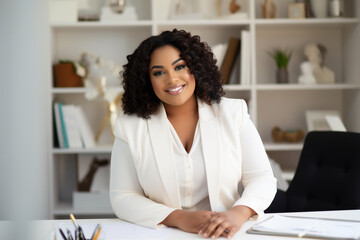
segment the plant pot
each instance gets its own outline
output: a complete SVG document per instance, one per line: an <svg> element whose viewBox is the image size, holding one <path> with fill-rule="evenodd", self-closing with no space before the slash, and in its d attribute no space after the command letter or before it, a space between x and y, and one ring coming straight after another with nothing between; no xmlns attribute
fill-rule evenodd
<svg viewBox="0 0 360 240"><path fill-rule="evenodd" d="M281 83L286 83L290 82L288 80L288 70L285 68L279 68L276 73L276 79L277 83L283 84Z"/></svg>

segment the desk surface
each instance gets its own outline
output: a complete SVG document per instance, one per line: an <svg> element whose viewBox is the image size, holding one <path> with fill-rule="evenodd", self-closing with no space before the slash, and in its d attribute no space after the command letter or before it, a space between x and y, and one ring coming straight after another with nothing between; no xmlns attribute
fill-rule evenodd
<svg viewBox="0 0 360 240"><path fill-rule="evenodd" d="M31 238L27 235L26 239L47 240L54 240L54 232L60 224L66 224L70 222L70 220L35 220L26 225L31 229ZM337 219L360 220L360 210L348 210L346 211L332 211L312 212L290 213L285 213L281 215L311 217L328 218ZM146 234L146 236L139 236L142 234L141 230L131 237L127 237L115 238L118 239L187 239L204 239L201 236L184 232L177 229L169 228L165 228L166 234L157 235L157 237ZM248 234L246 232L250 227L256 223L256 221L247 221L239 232L235 235L233 239L240 239L245 240L249 239L253 240L260 239L280 239L284 240L297 238L272 236ZM121 221L117 219L79 219L78 224L100 223L105 224ZM6 229L14 231L14 228L11 228L12 222L0 221L0 230L2 239L14 239L12 238L3 238L10 236L10 231L7 236L5 231L2 230ZM157 230L145 229L148 231L164 231L164 229ZM137 227L135 224L131 231L136 231ZM105 235L105 240L116 240L113 238L107 238ZM269 216L274 214L266 214L265 217ZM224 237L219 239L225 239ZM62 240L61 238L56 240Z"/></svg>

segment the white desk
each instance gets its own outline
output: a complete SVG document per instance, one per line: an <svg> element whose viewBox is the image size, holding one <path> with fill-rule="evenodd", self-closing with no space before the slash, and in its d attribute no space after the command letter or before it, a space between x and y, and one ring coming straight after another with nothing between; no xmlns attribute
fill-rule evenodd
<svg viewBox="0 0 360 240"><path fill-rule="evenodd" d="M37 221L32 221L27 225L31 230L25 239L30 240L54 240L54 232L59 224L70 222L70 220L35 220ZM352 210L348 211L333 211L313 212L291 213L285 213L282 215L300 216L311 217L330 218L337 219L360 220L360 210ZM291 239L295 239L297 238L285 237L271 236L248 234L245 231L257 222L253 221L248 221L243 226L241 230L235 235L233 239L240 239L244 240L253 239L251 240L260 239L280 239L284 240ZM162 237L159 239L204 239L201 236L184 232L177 229L170 229L170 232L167 232L166 237ZM15 232L19 233L19 228L13 226L9 228L10 225L16 225L2 220L0 223L0 235L1 239L15 239L13 238L8 238ZM101 223L105 224L115 222L120 220L116 219L90 219L86 220L80 219L78 221L79 224L94 223ZM116 239L153 239L148 236L135 236L137 237L125 238L121 237ZM105 238L107 240L115 240L115 239ZM267 217L273 214L266 214ZM153 231L163 231L161 230L150 230ZM225 239L224 237L219 239ZM61 238L56 240L62 240ZM9 231L4 231L6 229Z"/></svg>

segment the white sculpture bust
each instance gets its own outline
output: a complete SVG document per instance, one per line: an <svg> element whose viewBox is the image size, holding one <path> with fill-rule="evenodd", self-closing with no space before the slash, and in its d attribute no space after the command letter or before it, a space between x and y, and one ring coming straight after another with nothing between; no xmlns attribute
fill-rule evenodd
<svg viewBox="0 0 360 240"><path fill-rule="evenodd" d="M299 77L298 82L301 84L316 84L316 80L313 73L314 69L313 65L309 62L308 61L301 63L300 68L302 73Z"/></svg>
<svg viewBox="0 0 360 240"><path fill-rule="evenodd" d="M308 59L308 61L312 64L314 69L313 69L315 80L316 78L317 83L334 83L335 81L335 75L333 71L332 71L324 65L325 56L326 52L326 48L323 46L319 44L312 43L305 46L305 54Z"/></svg>

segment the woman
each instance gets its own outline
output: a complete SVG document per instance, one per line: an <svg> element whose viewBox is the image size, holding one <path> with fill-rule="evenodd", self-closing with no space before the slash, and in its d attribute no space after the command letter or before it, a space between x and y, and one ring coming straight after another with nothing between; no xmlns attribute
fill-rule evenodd
<svg viewBox="0 0 360 240"><path fill-rule="evenodd" d="M165 226L176 227L185 231L200 234L205 237L216 238L220 236L231 238L241 227L244 222L254 215L261 215L271 202L276 192L276 185L267 156L260 138L248 115L246 103L242 100L222 98L224 94L221 83L220 74L210 48L206 43L200 41L199 36L191 36L188 32L175 30L166 31L157 36L153 36L143 41L133 54L127 57L128 63L124 66L123 79L124 77L123 114L117 119L114 133L116 137L113 148L111 163L110 192L112 206L116 215L120 218L141 225L154 228ZM242 183L243 189L238 190Z"/></svg>

